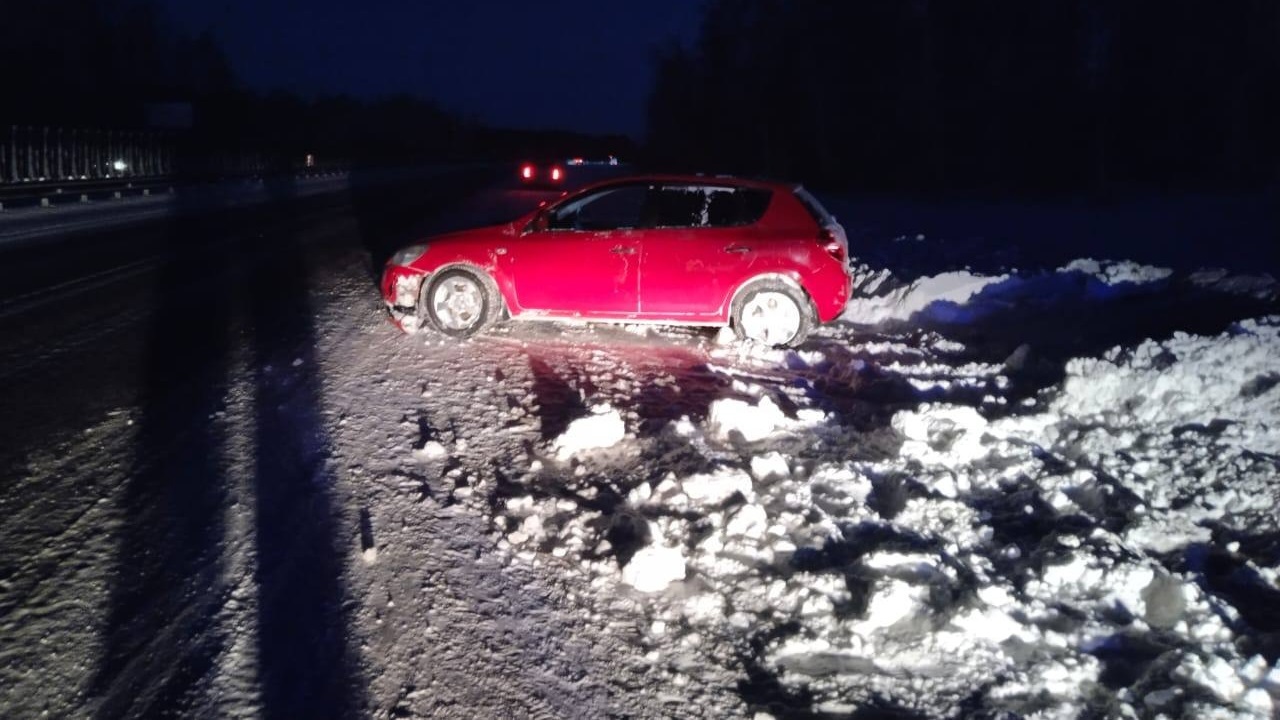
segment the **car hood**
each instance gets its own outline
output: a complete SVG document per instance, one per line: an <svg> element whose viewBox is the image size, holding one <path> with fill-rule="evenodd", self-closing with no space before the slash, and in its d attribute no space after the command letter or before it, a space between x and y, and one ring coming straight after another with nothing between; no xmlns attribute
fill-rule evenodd
<svg viewBox="0 0 1280 720"><path fill-rule="evenodd" d="M421 249L414 260L399 261L408 266L423 269L439 261L441 255L471 255L478 249L483 249L501 242L505 238L513 238L518 237L533 216L532 213L511 222L448 232L426 237L405 249ZM397 262L394 255L387 263L392 264Z"/></svg>
<svg viewBox="0 0 1280 720"><path fill-rule="evenodd" d="M471 228L464 230L454 231L427 237L422 241L429 247L446 244L463 243L481 240L492 240L495 236L508 235L514 236L519 234L523 225L522 221Z"/></svg>

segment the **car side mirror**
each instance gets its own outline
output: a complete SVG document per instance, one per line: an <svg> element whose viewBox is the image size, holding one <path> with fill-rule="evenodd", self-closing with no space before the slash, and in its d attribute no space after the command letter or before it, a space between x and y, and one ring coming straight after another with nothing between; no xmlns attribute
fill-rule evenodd
<svg viewBox="0 0 1280 720"><path fill-rule="evenodd" d="M524 233L526 234L546 231L548 229L550 222L549 212L545 209L541 209L536 213L531 221L525 226Z"/></svg>

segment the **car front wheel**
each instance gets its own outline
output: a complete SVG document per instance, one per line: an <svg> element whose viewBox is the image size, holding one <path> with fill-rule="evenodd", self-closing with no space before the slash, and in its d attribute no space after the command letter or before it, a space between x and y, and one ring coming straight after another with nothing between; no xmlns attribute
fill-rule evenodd
<svg viewBox="0 0 1280 720"><path fill-rule="evenodd" d="M762 280L753 283L740 293L734 303L732 317L735 331L740 338L768 345L793 347L801 344L812 330L814 323L812 307L804 293L787 283L775 280Z"/></svg>
<svg viewBox="0 0 1280 720"><path fill-rule="evenodd" d="M487 327L494 319L495 299L487 282L476 274L468 270L455 268L441 272L427 282L421 298L422 309L433 327L442 333L454 337L470 337Z"/></svg>

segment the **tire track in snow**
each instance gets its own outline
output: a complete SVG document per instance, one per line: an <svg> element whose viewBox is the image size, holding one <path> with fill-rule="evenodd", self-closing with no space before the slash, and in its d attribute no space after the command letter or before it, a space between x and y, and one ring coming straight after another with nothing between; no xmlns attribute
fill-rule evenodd
<svg viewBox="0 0 1280 720"><path fill-rule="evenodd" d="M679 716L636 682L652 671L636 647L599 627L604 620L585 593L562 586L548 568L523 567L497 552L483 509L483 494L500 473L516 473L543 439L528 415L537 412L530 350L500 338L484 337L462 343L401 335L385 323L366 283L339 279L325 303L349 322L327 323L320 353L328 417L334 423L334 462L344 468L350 502L369 509L376 561L354 563L350 587L363 598L357 615L368 658L371 702L384 711L439 717L510 716L553 717L596 717L618 714L646 717ZM421 419L432 436L448 443L449 457L437 462L414 461L412 449L423 441ZM361 547L354 527L349 545L354 556ZM352 308L372 310L350 321ZM427 497L419 489L424 482L431 488Z"/></svg>

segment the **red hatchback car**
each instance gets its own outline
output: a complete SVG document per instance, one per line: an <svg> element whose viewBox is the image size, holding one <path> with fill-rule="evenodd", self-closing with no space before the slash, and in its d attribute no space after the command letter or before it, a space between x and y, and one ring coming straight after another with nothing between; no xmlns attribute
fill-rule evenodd
<svg viewBox="0 0 1280 720"><path fill-rule="evenodd" d="M848 248L845 232L811 195L798 185L720 177L662 175L616 179L587 186L510 223L438 236L398 252L386 263L381 290L399 326L410 331L426 326L455 337L468 337L505 316L515 320L554 319L720 326L731 325L741 337L772 345L792 346L801 343L815 325L836 319L849 299Z"/></svg>

